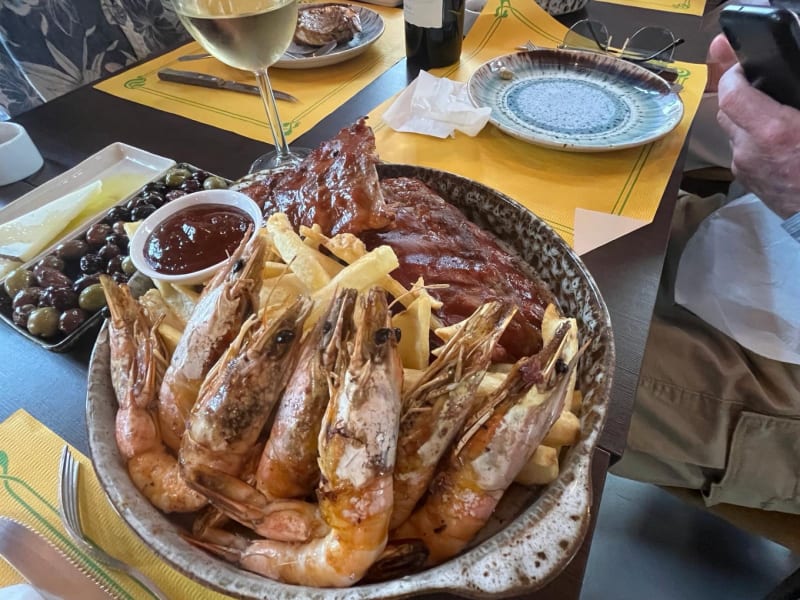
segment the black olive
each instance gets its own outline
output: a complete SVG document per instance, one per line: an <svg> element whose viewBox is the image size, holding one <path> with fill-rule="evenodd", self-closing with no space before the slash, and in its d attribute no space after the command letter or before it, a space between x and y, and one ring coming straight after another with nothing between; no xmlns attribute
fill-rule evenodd
<svg viewBox="0 0 800 600"><path fill-rule="evenodd" d="M125 221L120 220L113 223L112 228L112 235L116 235L121 237L128 238L127 233L125 229Z"/></svg>
<svg viewBox="0 0 800 600"><path fill-rule="evenodd" d="M85 238L90 245L98 247L105 244L105 238L113 231L109 224L100 222L93 225L86 231Z"/></svg>
<svg viewBox="0 0 800 600"><path fill-rule="evenodd" d="M158 208L165 203L165 197L163 193L153 191L145 194L143 198L145 203L150 204Z"/></svg>
<svg viewBox="0 0 800 600"><path fill-rule="evenodd" d="M89 253L80 258L80 269L83 273L90 274L98 273L103 271L104 263L96 254Z"/></svg>
<svg viewBox="0 0 800 600"><path fill-rule="evenodd" d="M110 208L106 215L105 220L108 224L114 224L120 221L128 221L130 218L130 211L126 208L122 206L117 206Z"/></svg>
<svg viewBox="0 0 800 600"><path fill-rule="evenodd" d="M87 242L82 239L75 239L59 244L55 250L56 255L64 259L73 260L78 259L86 253L89 248Z"/></svg>
<svg viewBox="0 0 800 600"><path fill-rule="evenodd" d="M76 330L81 325L85 322L87 316L86 312L79 308L73 308L65 311L60 315L58 325L59 330L65 334L69 334Z"/></svg>
<svg viewBox="0 0 800 600"><path fill-rule="evenodd" d="M156 207L150 204L142 204L134 208L131 212L131 217L133 221L143 220L155 211Z"/></svg>
<svg viewBox="0 0 800 600"><path fill-rule="evenodd" d="M128 237L125 235L120 235L116 233L112 233L106 237L106 243L116 245L119 249L123 250L127 249L129 241Z"/></svg>
<svg viewBox="0 0 800 600"><path fill-rule="evenodd" d="M12 314L12 320L15 325L21 328L27 329L28 318L31 312L36 309L36 306L30 304L16 307Z"/></svg>
<svg viewBox="0 0 800 600"><path fill-rule="evenodd" d="M146 184L143 190L145 192L157 192L163 194L169 189L165 183L161 182L151 182Z"/></svg>
<svg viewBox="0 0 800 600"><path fill-rule="evenodd" d="M564 374L568 372L569 368L567 363L562 359L560 358L556 360L555 369L556 373L560 374Z"/></svg>
<svg viewBox="0 0 800 600"><path fill-rule="evenodd" d="M61 272L52 268L42 267L35 274L36 279L40 287L56 286L57 287L71 287L73 283L71 279Z"/></svg>
<svg viewBox="0 0 800 600"><path fill-rule="evenodd" d="M202 184L209 175L206 171L199 170L192 173L191 178L197 181Z"/></svg>
<svg viewBox="0 0 800 600"><path fill-rule="evenodd" d="M128 276L122 272L117 271L112 274L111 273L112 279L116 282L114 283L120 284L127 283L128 281Z"/></svg>
<svg viewBox="0 0 800 600"><path fill-rule="evenodd" d="M177 189L175 189L170 191L165 194L165 198L167 201L171 201L183 196L186 195L187 192Z"/></svg>
<svg viewBox="0 0 800 600"><path fill-rule="evenodd" d="M183 183L182 182L178 188L188 193L196 192L200 190L202 186L196 179L186 179Z"/></svg>
<svg viewBox="0 0 800 600"><path fill-rule="evenodd" d="M119 246L112 244L107 243L99 249L97 253L98 257L106 264L113 258L117 257L121 254L121 250Z"/></svg>
<svg viewBox="0 0 800 600"><path fill-rule="evenodd" d="M55 287L51 286L42 290L39 302L39 307L50 306L55 308L59 311L63 311L68 309L77 307L78 303L78 295L69 287Z"/></svg>
<svg viewBox="0 0 800 600"><path fill-rule="evenodd" d="M43 288L32 286L30 287L19 290L14 297L12 304L13 309L29 304L34 305L38 305L40 296ZM8 298L4 293L2 296Z"/></svg>
<svg viewBox="0 0 800 600"><path fill-rule="evenodd" d="M99 278L99 274L88 274L82 276L75 281L72 288L74 292L79 293L85 288L91 285L99 284L100 280Z"/></svg>
<svg viewBox="0 0 800 600"><path fill-rule="evenodd" d="M124 273L123 266L122 267L124 257L119 255L111 258L108 262L106 268L106 273L112 275L115 273Z"/></svg>
<svg viewBox="0 0 800 600"><path fill-rule="evenodd" d="M56 255L52 254L44 257L38 261L34 267L33 271L35 276L40 270L47 269L52 269L58 271L62 271L64 268L64 260Z"/></svg>

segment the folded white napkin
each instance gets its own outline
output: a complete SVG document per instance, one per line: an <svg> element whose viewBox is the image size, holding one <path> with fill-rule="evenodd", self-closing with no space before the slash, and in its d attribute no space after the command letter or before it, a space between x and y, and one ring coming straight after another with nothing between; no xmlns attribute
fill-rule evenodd
<svg viewBox="0 0 800 600"><path fill-rule="evenodd" d="M675 285L675 301L753 352L774 360L800 365L800 315L797 310L800 293L800 246L781 226L781 219L752 194L748 194L727 204L705 219L688 243L681 257Z"/></svg>
<svg viewBox="0 0 800 600"><path fill-rule="evenodd" d="M6 587L0 589L0 600L45 600L45 598L31 586L27 584L18 584Z"/></svg>
<svg viewBox="0 0 800 600"><path fill-rule="evenodd" d="M391 106L384 112L383 119L395 131L425 134L440 138L454 137L456 129L470 136L475 136L488 122L491 109L487 107L477 108L470 102L465 84L434 76L425 71L420 71L418 77L402 92Z"/></svg>

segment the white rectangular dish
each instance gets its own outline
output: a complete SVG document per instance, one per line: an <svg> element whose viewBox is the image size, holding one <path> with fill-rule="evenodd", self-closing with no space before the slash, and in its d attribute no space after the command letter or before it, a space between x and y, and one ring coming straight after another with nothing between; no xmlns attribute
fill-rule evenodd
<svg viewBox="0 0 800 600"><path fill-rule="evenodd" d="M121 199L135 191L145 183L161 175L174 165L175 161L117 141L97 152L74 167L50 180L9 204L0 211L0 224L8 222L81 188L92 182L100 179L107 180L118 178L128 178L131 185L123 185L117 192Z"/></svg>

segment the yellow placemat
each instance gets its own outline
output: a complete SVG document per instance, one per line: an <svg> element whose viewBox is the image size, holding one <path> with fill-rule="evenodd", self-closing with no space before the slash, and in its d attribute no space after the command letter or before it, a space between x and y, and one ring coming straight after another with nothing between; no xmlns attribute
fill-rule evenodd
<svg viewBox="0 0 800 600"><path fill-rule="evenodd" d="M394 99L390 99L371 113L370 123L376 131L378 151L382 159L389 162L420 165L452 172L478 181L510 196L550 223L569 243L573 243L575 210L579 208L641 220L647 223L652 221L697 109L706 81L706 65L676 63L680 70L685 114L677 128L661 140L636 148L611 152L593 153L562 152L532 145L508 136L489 124L474 139L457 132L455 139L441 139L415 134L399 133L389 128L379 117ZM565 28L530 0L490 0L465 41L460 64L430 71L435 75L466 82L475 69L488 60L514 51L515 47L529 40L538 45L553 47L563 38Z"/></svg>
<svg viewBox="0 0 800 600"><path fill-rule="evenodd" d="M128 600L150 599L155 598L136 582L125 575L106 568L87 557L70 539L63 528L58 513L57 489L59 460L65 442L23 410L19 410L0 425L0 515L11 517L32 527L102 580L116 597ZM223 599L228 597L209 590L178 573L153 554L126 525L111 507L94 473L90 460L74 451L81 464L80 497L83 528L92 540L118 558L138 568L157 583L169 598L186 598ZM3 560L0 560L0 587L23 582L23 578Z"/></svg>
<svg viewBox="0 0 800 600"><path fill-rule="evenodd" d="M99 83L95 88L119 97L258 140L272 143L263 104L258 96L160 81L156 71L166 67L200 72L255 85L254 74L228 67L213 58L179 63L178 56L204 52L198 43L193 42ZM269 75L273 88L290 93L300 100L296 103L279 101L278 106L285 133L289 142L307 131L387 70L405 55L403 18L402 9L370 5L369 9L378 12L384 20L385 30L379 40L360 56L336 65L311 69L297 70L270 68Z"/></svg>
<svg viewBox="0 0 800 600"><path fill-rule="evenodd" d="M704 14L706 4L705 0L601 0L599 1L626 6L664 11L699 16Z"/></svg>

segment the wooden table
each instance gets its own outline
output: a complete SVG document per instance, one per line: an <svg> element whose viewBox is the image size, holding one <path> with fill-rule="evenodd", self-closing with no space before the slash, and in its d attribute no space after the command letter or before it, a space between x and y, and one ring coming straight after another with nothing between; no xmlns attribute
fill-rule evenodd
<svg viewBox="0 0 800 600"><path fill-rule="evenodd" d="M265 151L262 143L111 96L85 86L15 118L26 128L46 160L43 169L26 180L0 188L0 204L8 203L111 143L118 140L232 178L240 177L251 160ZM645 343L663 261L682 165L679 160L653 222L582 257L597 282L610 310L616 339L617 363L608 420L593 461L594 502L589 533L575 558L561 575L532 597L538 599L566 599L579 597L596 517L608 466L623 453ZM84 411L87 366L94 336L88 336L65 355L48 352L14 332L9 326L0 327L0 421L21 407L83 452L88 453ZM612 34L625 36L638 26L657 23L670 27L676 34L691 40L679 48L681 60L703 61L707 40L698 41L699 18L629 8L594 2L585 11L563 18L566 23L589 16L605 22ZM417 73L401 61L297 141L297 145L312 147L330 137L406 85Z"/></svg>

